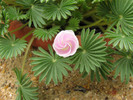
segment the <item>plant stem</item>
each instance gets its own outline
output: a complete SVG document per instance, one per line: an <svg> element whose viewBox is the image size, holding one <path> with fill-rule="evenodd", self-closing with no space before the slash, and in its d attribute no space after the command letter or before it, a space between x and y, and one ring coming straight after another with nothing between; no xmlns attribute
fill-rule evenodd
<svg viewBox="0 0 133 100"><path fill-rule="evenodd" d="M30 35L31 35L34 30L35 29L32 30L20 39L23 40L29 36Z"/></svg>
<svg viewBox="0 0 133 100"><path fill-rule="evenodd" d="M89 17L91 15L96 12L96 10L93 10L89 11L89 12L84 14L83 17Z"/></svg>
<svg viewBox="0 0 133 100"><path fill-rule="evenodd" d="M104 22L100 23L99 23L95 26L101 26L108 25L108 23ZM93 23L86 20L82 20L83 23L87 24L91 24Z"/></svg>
<svg viewBox="0 0 133 100"><path fill-rule="evenodd" d="M103 22L96 25L101 26L108 25L108 23L104 22Z"/></svg>
<svg viewBox="0 0 133 100"><path fill-rule="evenodd" d="M110 24L106 30L106 32L112 29L116 24L116 22L113 22L111 25Z"/></svg>
<svg viewBox="0 0 133 100"><path fill-rule="evenodd" d="M23 28L29 24L27 23L25 24L24 24L20 27L16 29L9 32L10 34L19 30Z"/></svg>
<svg viewBox="0 0 133 100"><path fill-rule="evenodd" d="M105 31L104 27L100 26L98 26L103 33L105 32Z"/></svg>
<svg viewBox="0 0 133 100"><path fill-rule="evenodd" d="M91 24L93 23L86 20L82 20L83 23L87 24Z"/></svg>
<svg viewBox="0 0 133 100"><path fill-rule="evenodd" d="M104 20L105 19L101 19L89 25L79 27L81 28L79 29L86 28L90 27L95 26L100 23L100 22Z"/></svg>
<svg viewBox="0 0 133 100"><path fill-rule="evenodd" d="M97 25L102 32L104 33L105 31L103 27L97 24ZM92 18L95 22L97 19L95 15L92 15Z"/></svg>
<svg viewBox="0 0 133 100"><path fill-rule="evenodd" d="M23 73L25 65L26 60L28 53L28 52L33 41L35 37L33 36L30 41L27 47L24 57L22 64L22 73Z"/></svg>

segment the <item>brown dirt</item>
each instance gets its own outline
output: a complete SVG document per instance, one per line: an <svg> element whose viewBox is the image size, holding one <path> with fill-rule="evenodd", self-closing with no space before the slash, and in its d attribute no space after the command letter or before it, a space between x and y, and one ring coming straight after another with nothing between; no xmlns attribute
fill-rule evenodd
<svg viewBox="0 0 133 100"><path fill-rule="evenodd" d="M59 84L55 86L52 81L47 87L44 83L45 82L39 83L38 81L38 77L34 77L33 72L31 72L31 68L34 66L30 66L30 57L33 56L31 52L30 52L26 63L25 72L29 72L29 76L33 82L35 86L39 86L39 100L133 100L133 78L131 78L129 83L127 85L123 83L120 82L120 78L119 77L115 79L113 77L113 73L109 76L107 77L110 79L106 80L103 80L103 78L99 84L97 81L91 82L90 81L89 77L84 78L86 79L81 78L81 76L78 71L76 71L70 72L68 77L64 77L63 83L59 83ZM20 68L22 63L23 56L24 55L20 56L15 59L15 58L8 60L0 60L0 100L15 100L16 96L15 92L17 88L17 85L15 84L16 80L16 78L15 74L12 69L16 66L16 67ZM120 56L114 55L115 60L120 58Z"/></svg>

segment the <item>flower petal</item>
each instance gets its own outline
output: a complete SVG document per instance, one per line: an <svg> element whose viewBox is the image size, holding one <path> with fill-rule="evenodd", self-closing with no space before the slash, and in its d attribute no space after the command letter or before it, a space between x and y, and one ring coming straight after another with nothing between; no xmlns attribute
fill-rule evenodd
<svg viewBox="0 0 133 100"><path fill-rule="evenodd" d="M56 53L60 56L67 57L75 54L77 50L79 47L79 42L77 38L72 30L64 30L66 31L62 31L58 33L54 40L53 47Z"/></svg>

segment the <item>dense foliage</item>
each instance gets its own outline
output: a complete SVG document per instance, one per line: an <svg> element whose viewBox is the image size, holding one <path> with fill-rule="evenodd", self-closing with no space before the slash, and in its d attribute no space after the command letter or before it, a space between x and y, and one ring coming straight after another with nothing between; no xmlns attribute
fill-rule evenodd
<svg viewBox="0 0 133 100"><path fill-rule="evenodd" d="M61 83L63 79L63 75L66 76L68 75L68 71L72 71L73 69L70 64L74 65L74 69L79 71L84 77L89 75L92 82L96 77L97 81L100 81L100 74L106 80L111 71L115 70L115 79L120 73L121 81L124 82L124 79L127 84L130 79L130 76L133 76L133 0L0 0L0 21L1 19L0 28L0 58L7 59L13 57L17 57L17 55L21 55L25 48L26 50L22 67L22 70L18 70L16 67L14 70L16 74L18 82L17 96L17 100L30 100L37 99L37 88L32 87L32 82L27 78L27 74L24 74L23 72L25 65L25 60L29 49L35 37L36 38L44 40L42 41L52 40L53 36L54 38L58 32L62 30L73 30L77 34L81 34L81 45L78 49L76 53L72 56L65 58L61 57L55 53L49 44L49 51L44 50L43 48L39 47L39 51L33 51L34 57L30 58L32 59L31 65L35 65L31 70L34 71L34 75L36 76L40 75L39 81L45 81L47 86L52 80L57 85L59 80ZM12 34L19 29L9 32L8 29L12 20L22 21L25 25L19 28L20 29L27 25L35 29L33 30L20 39L16 39L15 35ZM111 62L112 58L111 55L114 54L123 56L113 64ZM24 39L30 35L30 34L34 34L32 38L28 45ZM107 37L111 41L105 41ZM101 38L101 33L103 34Z"/></svg>

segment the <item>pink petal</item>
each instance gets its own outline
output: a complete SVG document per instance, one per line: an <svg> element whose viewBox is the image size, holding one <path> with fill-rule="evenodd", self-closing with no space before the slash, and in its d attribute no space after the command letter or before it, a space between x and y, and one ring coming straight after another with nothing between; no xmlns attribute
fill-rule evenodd
<svg viewBox="0 0 133 100"><path fill-rule="evenodd" d="M56 48L54 48L57 54L61 56L65 57L69 56L70 51L71 53L71 48L68 44L66 48L59 49L55 47Z"/></svg>
<svg viewBox="0 0 133 100"><path fill-rule="evenodd" d="M57 54L64 57L67 57L75 54L79 46L79 43L77 38L72 30L64 30L66 31L62 31L58 33L54 40L53 47Z"/></svg>
<svg viewBox="0 0 133 100"><path fill-rule="evenodd" d="M79 43L78 45L77 41L73 40L69 40L68 42L71 47L71 51L70 55L71 55L75 54L78 48L79 48Z"/></svg>

